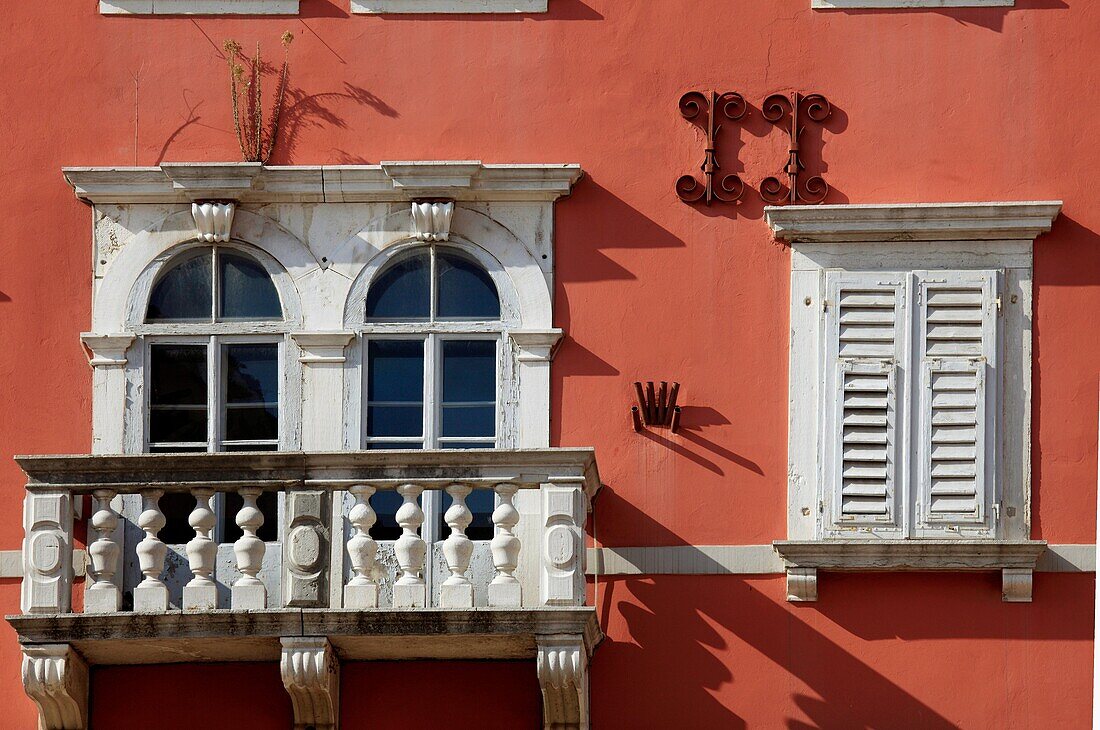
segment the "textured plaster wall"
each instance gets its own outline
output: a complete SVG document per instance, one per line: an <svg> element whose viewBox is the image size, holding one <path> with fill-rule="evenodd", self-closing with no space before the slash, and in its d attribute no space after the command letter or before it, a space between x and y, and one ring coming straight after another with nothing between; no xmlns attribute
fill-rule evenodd
<svg viewBox="0 0 1100 730"><path fill-rule="evenodd" d="M1033 537L1064 543L1094 541L1098 337L1088 334L1100 309L1099 117L1100 67L1093 63L1100 6L1077 0L1018 0L1014 8L814 12L806 0L659 0L552 0L547 15L351 17L346 0L303 0L297 19L99 16L94 0L10 4L0 18L1 146L5 180L0 221L0 380L6 384L0 423L0 549L19 547L21 479L13 453L87 452L90 440L90 374L76 336L89 325L91 219L60 177L62 165L124 165L236 159L220 43L229 36L276 56L278 35L287 27L296 34L284 139L272 161L277 164L363 163L389 159L481 159L487 162L580 162L589 175L556 212L557 322L568 334L554 365L552 444L596 446L606 488L596 505L594 532L606 545L757 544L785 536L788 248L771 240L752 190L741 205L699 209L678 202L671 185L702 160L702 136L676 112L684 90L739 90L754 105L744 123L723 129L722 164L754 187L786 159L785 139L760 118L759 103L769 93L793 89L825 92L836 106L829 123L806 131L807 160L835 187L831 202L1064 199L1063 217L1036 243ZM972 576L830 576L814 607L784 604L780 578L663 578L623 581L598 604L611 639L593 662L594 714L601 727L643 727L685 712L755 726L893 725L892 705L912 710L910 726L1081 726L1087 707L1092 576L1036 575L1034 605L1002 605L994 580ZM627 425L633 379L681 381L682 433L638 436ZM12 716L31 717L19 685L14 636L1 628L0 697ZM18 586L0 583L0 604L14 612ZM170 668L141 673L173 683ZM647 692L654 675L677 680ZM269 676L272 702L286 703Z"/></svg>

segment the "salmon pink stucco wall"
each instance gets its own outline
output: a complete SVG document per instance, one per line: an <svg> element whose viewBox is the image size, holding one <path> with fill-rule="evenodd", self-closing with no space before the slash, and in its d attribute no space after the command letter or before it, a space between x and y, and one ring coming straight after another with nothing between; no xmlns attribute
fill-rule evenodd
<svg viewBox="0 0 1100 730"><path fill-rule="evenodd" d="M595 447L606 489L597 500L592 528L603 545L761 544L785 537L789 249L771 238L754 190L738 206L690 207L676 199L672 183L701 162L703 139L677 112L677 98L687 90L740 91L752 104L748 117L723 129L722 165L755 187L786 160L786 140L760 117L760 100L774 91L820 91L836 105L831 120L806 132L807 160L830 181L834 203L1065 200L1063 215L1036 243L1032 459L1033 537L1061 544L1095 540L1098 337L1092 334L1100 307L1100 114L1100 66L1094 63L1100 5L1082 0L1019 0L1010 8L820 12L803 0L550 0L547 14L510 16L353 16L346 0L302 0L298 18L101 17L95 0L6 4L0 20L0 147L3 151L0 288L0 484L0 549L18 549L23 479L11 456L17 453L81 453L90 449L90 374L77 334L90 326L91 214L61 179L61 166L237 160L221 41L232 37L275 58L282 30L293 30L291 92L275 164L358 164L390 159L478 159L488 162L578 162L588 175L556 209L556 322L568 335L552 367L552 444ZM935 726L1080 726L1090 674L1092 575L1037 575L1032 605L1004 605L989 578L961 575L823 577L820 604L794 607L782 601L782 578L657 577L614 581L601 589L601 620L610 638L593 660L594 711L601 727L642 727L659 705L746 726L884 726L894 704ZM627 425L635 379L678 380L685 409L680 434L637 435ZM30 712L20 690L14 638L8 628L0 653L0 696L14 712ZM96 688L124 681L128 669L99 673ZM16 610L18 586L3 584L0 601ZM269 667L254 688L280 689ZM167 683L180 669L142 670ZM675 679L656 692L652 673Z"/></svg>

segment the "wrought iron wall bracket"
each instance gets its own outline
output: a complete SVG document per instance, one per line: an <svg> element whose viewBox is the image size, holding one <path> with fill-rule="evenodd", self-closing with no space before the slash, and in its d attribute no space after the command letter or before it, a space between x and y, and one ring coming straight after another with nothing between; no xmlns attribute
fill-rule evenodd
<svg viewBox="0 0 1100 730"><path fill-rule="evenodd" d="M737 121L746 114L748 107L742 95L735 92L718 93L710 92L709 96L701 92L694 91L684 94L679 101L680 114L689 121L698 118L701 113L706 115L706 132L707 138L703 161L700 167L704 177L702 184L694 175L683 175L676 182L676 193L681 200L688 203L703 201L708 206L714 201L734 203L742 197L745 187L740 177L735 174L723 175L716 181L720 168L717 152L718 134L723 125L716 120L720 115L731 121Z"/></svg>
<svg viewBox="0 0 1100 730"><path fill-rule="evenodd" d="M670 389L668 382L662 380L658 389L652 381L647 381L644 388L641 382L634 383L638 405L632 406L631 411L632 426L636 432L641 432L644 426L669 427L673 433L678 432L681 409L676 403L680 383L673 382Z"/></svg>
<svg viewBox="0 0 1100 730"><path fill-rule="evenodd" d="M764 201L772 204L795 203L814 204L821 203L829 193L829 186L821 176L811 176L799 179L805 169L801 154L800 139L806 119L820 124L832 114L831 106L825 96L816 93L805 95L794 91L789 97L784 94L772 94L765 99L762 106L762 116L773 124L784 127L789 137L789 157L784 169L787 179L786 187L776 176L766 177L760 184L760 194Z"/></svg>

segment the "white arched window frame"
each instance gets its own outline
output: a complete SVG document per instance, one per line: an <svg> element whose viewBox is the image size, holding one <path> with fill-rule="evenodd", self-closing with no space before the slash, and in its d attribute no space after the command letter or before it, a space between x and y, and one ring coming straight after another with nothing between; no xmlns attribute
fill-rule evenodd
<svg viewBox="0 0 1100 730"><path fill-rule="evenodd" d="M127 330L137 337L127 364L128 403L126 428L128 450L138 452L154 450L150 435L151 402L150 369L152 348L165 345L205 345L207 349L208 417L207 451L265 449L274 447L283 450L300 448L299 384L301 376L297 358L288 353L290 346L288 335L298 327L300 318L287 273L269 254L253 246L236 241L214 245L193 241L173 248L156 257L136 279L127 310ZM154 288L163 275L192 256L202 256L208 253L213 257L211 298L215 304L220 296L220 278L217 274L219 257L226 252L236 253L262 266L275 287L282 311L282 318L220 320L212 316L212 321L149 321L146 315ZM276 443L247 442L227 443L224 435L225 399L225 370L223 361L228 347L239 344L270 344L278 347L278 432ZM165 447L156 450L172 450Z"/></svg>

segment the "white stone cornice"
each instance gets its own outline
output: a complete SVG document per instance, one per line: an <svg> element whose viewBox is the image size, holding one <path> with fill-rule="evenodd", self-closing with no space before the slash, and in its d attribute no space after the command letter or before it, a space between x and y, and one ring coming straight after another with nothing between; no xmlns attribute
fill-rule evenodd
<svg viewBox="0 0 1100 730"><path fill-rule="evenodd" d="M102 335L94 333L86 332L80 335L81 342L90 352L89 363L94 367L113 367L123 366L127 363L126 352L135 339L133 334L116 334Z"/></svg>
<svg viewBox="0 0 1100 730"><path fill-rule="evenodd" d="M295 332L290 334L292 338L302 351L299 361L308 364L325 363L341 364L345 362L346 358L344 352L345 348L355 336L354 332L344 331L334 331L330 332Z"/></svg>
<svg viewBox="0 0 1100 730"><path fill-rule="evenodd" d="M39 708L39 730L83 730L88 727L89 672L86 662L69 644L45 644L23 646L22 679L25 692Z"/></svg>
<svg viewBox="0 0 1100 730"><path fill-rule="evenodd" d="M792 242L812 242L817 243L964 240L1032 240L1050 229L1062 206L1061 201L1035 201L1029 202L946 203L794 206L769 206L765 208L765 217L776 238Z"/></svg>
<svg viewBox="0 0 1100 730"><path fill-rule="evenodd" d="M339 722L339 662L331 645L325 637L282 637L280 670L283 683L291 698L294 714L294 729L335 730Z"/></svg>
<svg viewBox="0 0 1100 730"><path fill-rule="evenodd" d="M559 328L531 330L512 330L509 334L518 349L517 359L521 362L548 362L552 360L563 336L563 331Z"/></svg>
<svg viewBox="0 0 1100 730"><path fill-rule="evenodd" d="M158 167L69 167L62 170L79 199L95 204L184 203L205 200L232 200L240 203L339 202L404 202L419 198L443 198L458 201L551 201L568 194L583 174L577 164L485 164L475 161L418 161L410 162L384 162L380 165L268 167L255 163L165 163Z"/></svg>

